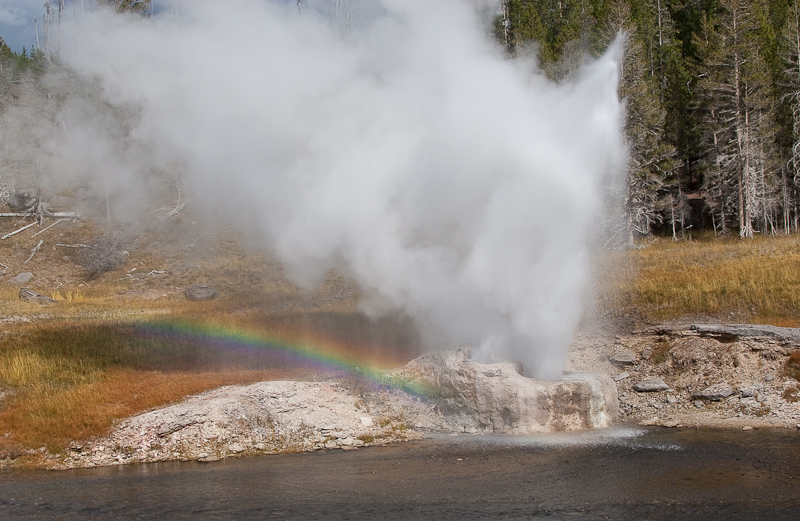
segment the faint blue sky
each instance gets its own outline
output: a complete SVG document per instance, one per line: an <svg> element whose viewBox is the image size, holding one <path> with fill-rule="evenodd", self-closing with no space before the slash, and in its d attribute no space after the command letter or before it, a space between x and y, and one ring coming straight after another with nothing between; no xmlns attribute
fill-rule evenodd
<svg viewBox="0 0 800 521"><path fill-rule="evenodd" d="M34 14L41 19L41 15L44 11L44 0L0 0L0 37L15 51L19 52L24 47L29 50L35 45L36 39L34 28Z"/></svg>
<svg viewBox="0 0 800 521"><path fill-rule="evenodd" d="M44 12L45 0L0 0L0 36L13 51L20 52L24 46L28 51L36 47L36 32L34 28L34 14L37 18L39 25L39 37L42 38L42 16ZM90 9L97 4L96 0L65 0L64 18L80 16L81 9ZM167 12L183 3L192 0L151 0L155 14ZM303 0L304 7L326 13L330 3L329 0ZM364 7L377 5L377 0L350 0L351 9L356 12L370 11ZM269 1L294 4L297 0L264 0ZM51 0L51 6L57 7L58 0Z"/></svg>

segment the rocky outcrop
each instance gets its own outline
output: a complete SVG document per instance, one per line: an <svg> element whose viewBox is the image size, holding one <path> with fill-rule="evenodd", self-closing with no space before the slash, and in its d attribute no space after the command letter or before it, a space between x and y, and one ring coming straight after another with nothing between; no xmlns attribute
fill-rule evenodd
<svg viewBox="0 0 800 521"><path fill-rule="evenodd" d="M615 383L609 377L587 372L574 372L555 382L541 381L522 376L516 365L509 363L481 364L469 361L470 348L457 348L424 355L407 364L400 372L401 376L419 381L433 393L430 400L436 404L449 430L468 432L497 432L519 434L542 432L586 429L609 426L617 417L617 396Z"/></svg>
<svg viewBox="0 0 800 521"><path fill-rule="evenodd" d="M725 428L762 427L800 428L800 383L789 370L791 361L800 346L794 339L800 330L757 324L739 324L675 325L667 324L629 334L613 333L579 335L570 353L569 368L595 370L615 378L619 397L620 416L622 421L674 427L684 426ZM635 365L625 366L622 375L620 366L612 362L615 353L632 352L640 358Z"/></svg>
<svg viewBox="0 0 800 521"><path fill-rule="evenodd" d="M236 456L333 449L348 449L368 445L419 438L420 434L413 430L412 418L432 408L403 393L379 393L372 397L381 405L372 409L368 402L332 382L271 381L244 386L225 387L187 398L184 402L129 418L117 425L108 437L88 443L73 443L64 459L52 466L58 468L91 467L126 463L183 460L213 461Z"/></svg>
<svg viewBox="0 0 800 521"><path fill-rule="evenodd" d="M574 372L555 382L539 381L522 376L514 364L480 364L469 361L470 349L459 348L423 356L411 362L388 379L421 391L418 397L386 386L359 387L357 395L336 382L273 381L244 386L228 386L188 398L184 402L129 418L117 425L108 437L85 444L74 443L64 458L50 466L56 469L171 460L213 461L229 457L340 448L348 449L422 437L422 430L461 432L490 432L519 434L607 427L617 418L617 396L615 383L609 377L587 372Z"/></svg>

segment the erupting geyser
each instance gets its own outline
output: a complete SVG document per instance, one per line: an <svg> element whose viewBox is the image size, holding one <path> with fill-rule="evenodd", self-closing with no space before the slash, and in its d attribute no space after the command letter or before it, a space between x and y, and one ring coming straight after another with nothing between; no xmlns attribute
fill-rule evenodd
<svg viewBox="0 0 800 521"><path fill-rule="evenodd" d="M224 219L248 222L263 245L284 262L297 282L311 287L333 268L351 276L368 295L363 304L368 313L400 308L452 342L474 344L480 360L519 359L531 376L550 378L560 375L585 294L590 242L603 213L602 200L624 159L617 85L617 51L613 49L561 85L547 81L530 62L507 59L488 35L473 4L464 1L388 0L364 3L345 35L326 16L308 8L299 14L293 2L241 1L231 4L200 0L183 3L179 13L139 21L99 11L87 12L61 37L64 60L79 73L98 79L106 101L131 119L122 126L78 103L67 103L59 117L70 134L55 132L46 145L60 177L101 175L110 194L125 193L128 200L141 172L179 167L193 203Z"/></svg>

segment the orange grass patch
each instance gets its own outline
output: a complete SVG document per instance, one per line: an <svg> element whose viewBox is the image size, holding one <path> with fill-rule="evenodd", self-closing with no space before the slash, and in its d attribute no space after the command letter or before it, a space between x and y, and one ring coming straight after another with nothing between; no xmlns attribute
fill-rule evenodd
<svg viewBox="0 0 800 521"><path fill-rule="evenodd" d="M0 404L0 459L6 455L19 456L27 450L45 446L51 453L62 451L72 441L84 441L107 433L114 422L148 409L166 405L186 396L225 385L252 383L258 381L317 377L321 368L284 354L295 343L281 343L302 341L326 354L348 360L361 360L368 366L396 366L417 355L420 345L416 331L407 319L383 319L375 321L361 315L332 313L314 313L274 316L259 311L219 317L202 322L224 324L231 332L244 331L278 341L278 349L255 342L238 344L203 336L203 331L158 329L157 322L132 322L74 321L62 319L17 325L11 334L0 338L0 389L12 391Z"/></svg>
<svg viewBox="0 0 800 521"><path fill-rule="evenodd" d="M178 401L183 397L226 385L254 383L258 381L308 377L308 371L280 369L276 370L228 370L197 372L171 372L131 370L111 370L95 381L60 390L52 390L34 393L12 400L0 414L0 433L9 435L0 437L0 455L17 447L37 448L43 446L52 452L59 452L72 441L89 439L106 434L115 421L152 408Z"/></svg>

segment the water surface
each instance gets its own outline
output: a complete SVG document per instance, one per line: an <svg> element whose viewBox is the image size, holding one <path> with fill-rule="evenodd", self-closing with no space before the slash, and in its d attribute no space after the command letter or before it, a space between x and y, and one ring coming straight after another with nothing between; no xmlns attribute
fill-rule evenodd
<svg viewBox="0 0 800 521"><path fill-rule="evenodd" d="M558 435L525 436L438 435L425 441L348 451L334 451L227 460L214 463L160 463L57 472L31 471L5 471L0 473L0 519L5 521L23 519L406 519L756 519L800 519L800 433L784 430L726 431L616 427L604 430Z"/></svg>

